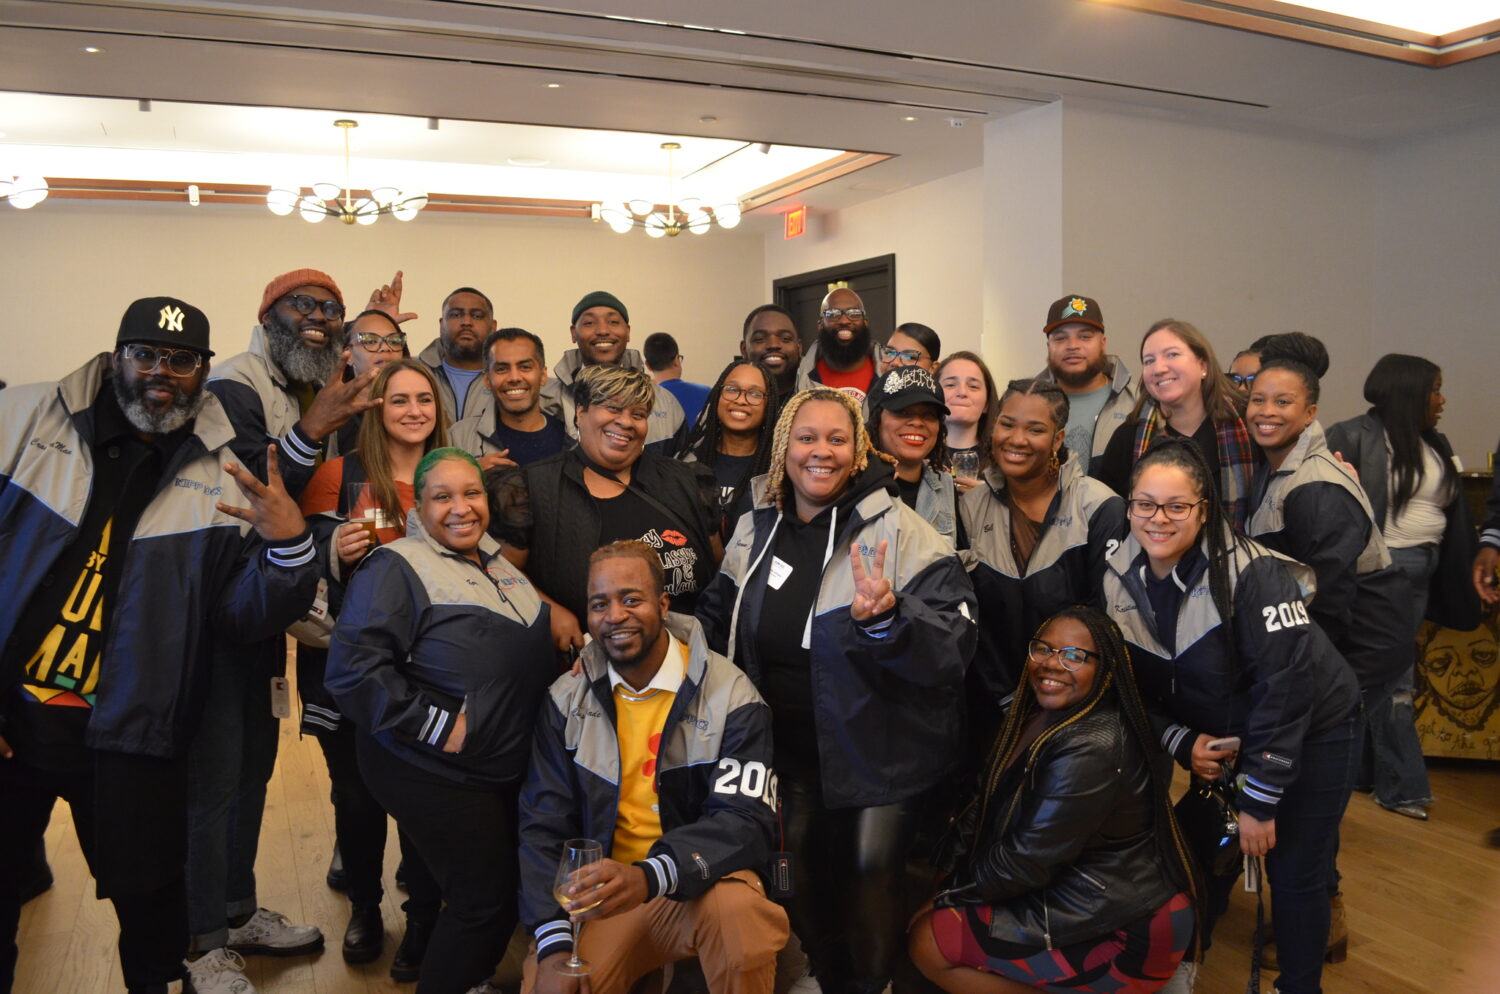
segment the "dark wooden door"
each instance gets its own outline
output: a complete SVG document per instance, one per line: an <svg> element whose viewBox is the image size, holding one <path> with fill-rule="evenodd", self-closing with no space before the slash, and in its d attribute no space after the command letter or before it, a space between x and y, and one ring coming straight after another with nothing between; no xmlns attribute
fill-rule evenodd
<svg viewBox="0 0 1500 994"><path fill-rule="evenodd" d="M818 338L819 303L835 284L843 283L860 296L864 303L873 339L884 344L893 328L896 310L895 291L895 255L891 254L778 279L773 282L773 300L792 314L805 349Z"/></svg>

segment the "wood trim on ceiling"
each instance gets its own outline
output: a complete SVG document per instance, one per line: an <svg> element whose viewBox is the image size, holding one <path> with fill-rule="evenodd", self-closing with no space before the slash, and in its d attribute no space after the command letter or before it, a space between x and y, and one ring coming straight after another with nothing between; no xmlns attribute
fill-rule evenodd
<svg viewBox="0 0 1500 994"><path fill-rule="evenodd" d="M1205 3L1198 0L1093 0L1100 3L1288 39L1431 68L1441 68L1483 57L1500 50L1500 37L1472 45L1467 43L1500 31L1500 19L1442 36L1422 33L1273 0L1236 0L1232 3Z"/></svg>

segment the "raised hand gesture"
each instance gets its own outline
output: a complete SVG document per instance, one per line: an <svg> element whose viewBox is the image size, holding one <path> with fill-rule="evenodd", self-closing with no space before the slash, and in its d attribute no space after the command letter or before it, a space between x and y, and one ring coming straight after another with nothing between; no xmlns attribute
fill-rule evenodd
<svg viewBox="0 0 1500 994"><path fill-rule="evenodd" d="M300 421L301 429L315 441L320 441L343 426L355 415L383 403L381 399L373 399L368 396L368 389L379 370L372 369L346 382L343 376L350 360L347 349L341 356L338 364L328 383L320 388Z"/></svg>
<svg viewBox="0 0 1500 994"><path fill-rule="evenodd" d="M865 571L858 543L852 544L850 548L851 569L854 582L855 592L850 605L851 617L858 622L862 622L893 609L897 603L890 581L884 577L884 567L889 543L883 539L878 545L872 567L869 573Z"/></svg>
<svg viewBox="0 0 1500 994"><path fill-rule="evenodd" d="M219 511L248 522L262 539L268 542L281 541L297 537L306 530L306 524L297 504L289 495L282 480L275 445L267 447L267 479L264 484L238 464L226 463L226 470L232 475L251 507L246 508L234 506L221 502L216 505Z"/></svg>
<svg viewBox="0 0 1500 994"><path fill-rule="evenodd" d="M403 287L403 272L398 270L390 282L373 291L366 306L365 310L379 310L387 314L398 324L419 317L415 312L400 312Z"/></svg>

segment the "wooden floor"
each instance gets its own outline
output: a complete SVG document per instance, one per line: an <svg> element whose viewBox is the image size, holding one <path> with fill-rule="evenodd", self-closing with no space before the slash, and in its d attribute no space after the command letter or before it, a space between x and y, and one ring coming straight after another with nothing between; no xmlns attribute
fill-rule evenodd
<svg viewBox="0 0 1500 994"><path fill-rule="evenodd" d="M1500 850L1485 847L1483 836L1500 824L1500 765L1436 760L1430 763L1435 803L1430 822L1421 823L1378 809L1366 795L1355 794L1344 822L1341 861L1351 932L1350 959L1324 971L1324 990L1330 994L1429 992L1433 994L1494 994L1500 990ZM389 980L388 962L401 933L400 892L394 888L394 830L387 848L385 916L388 948L380 961L355 968L345 964L337 950L347 918L347 901L323 883L334 836L326 770L315 740L297 737L295 721L284 721L277 770L269 788L257 870L261 903L298 921L318 924L328 939L328 948L318 956L289 959L249 958L247 974L263 994L358 994L414 990ZM111 906L96 899L64 804L59 804L46 838L56 886L24 907L19 933L20 961L14 994L101 994L123 991L115 942L117 931ZM1200 994L1243 994L1249 958L1247 939L1254 916L1254 897L1237 891L1228 917L1221 923L1198 986Z"/></svg>

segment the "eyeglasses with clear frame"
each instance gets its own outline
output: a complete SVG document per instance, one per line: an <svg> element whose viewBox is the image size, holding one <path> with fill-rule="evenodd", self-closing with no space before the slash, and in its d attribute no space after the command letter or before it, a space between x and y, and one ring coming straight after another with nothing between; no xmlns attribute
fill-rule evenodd
<svg viewBox="0 0 1500 994"><path fill-rule="evenodd" d="M396 332L384 336L371 332L355 332L352 337L353 341L369 352L378 352L383 350L400 351L405 347L407 339L404 332Z"/></svg>
<svg viewBox="0 0 1500 994"><path fill-rule="evenodd" d="M727 383L722 386L721 395L730 399L731 401L742 398L747 404L754 405L762 404L766 398L766 392L757 388L743 388L737 384Z"/></svg>
<svg viewBox="0 0 1500 994"><path fill-rule="evenodd" d="M160 348L144 345L126 345L121 350L121 354L138 373L149 374L162 367L171 375L177 377L187 377L196 372L202 365L203 356L195 351L166 348Z"/></svg>
<svg viewBox="0 0 1500 994"><path fill-rule="evenodd" d="M1175 502L1159 503L1145 499L1133 498L1126 502L1130 516L1145 520L1154 518L1159 510L1164 514L1168 520L1179 521L1186 520L1195 508L1206 502L1207 498L1192 502Z"/></svg>
<svg viewBox="0 0 1500 994"><path fill-rule="evenodd" d="M1033 663L1043 664L1055 657L1062 668L1069 672L1075 672L1091 658L1098 659L1102 657L1096 652L1075 646L1054 647L1039 638L1032 638L1028 644L1028 656Z"/></svg>
<svg viewBox="0 0 1500 994"><path fill-rule="evenodd" d="M893 349L887 346L881 346L879 350L882 358L887 362L895 362L899 360L907 364L916 364L924 358L924 353L916 349L900 350Z"/></svg>
<svg viewBox="0 0 1500 994"><path fill-rule="evenodd" d="M824 309L821 313L822 318L827 321L832 321L836 320L841 316L847 316L852 319L859 319L866 316L866 312L863 308L832 308Z"/></svg>

